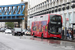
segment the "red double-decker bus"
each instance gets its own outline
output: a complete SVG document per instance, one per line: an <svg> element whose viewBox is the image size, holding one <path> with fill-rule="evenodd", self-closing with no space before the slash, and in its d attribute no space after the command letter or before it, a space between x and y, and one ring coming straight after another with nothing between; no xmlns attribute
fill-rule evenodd
<svg viewBox="0 0 75 50"><path fill-rule="evenodd" d="M56 38L60 38L61 40L61 36L62 22L62 16L57 14L44 14L46 15L34 16L32 20L31 34L33 36L35 36L43 38L50 38L51 37Z"/></svg>

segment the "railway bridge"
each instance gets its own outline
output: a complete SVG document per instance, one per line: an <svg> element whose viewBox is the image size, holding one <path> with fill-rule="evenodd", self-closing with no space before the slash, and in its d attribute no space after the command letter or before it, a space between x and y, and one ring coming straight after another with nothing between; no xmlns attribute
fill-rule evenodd
<svg viewBox="0 0 75 50"><path fill-rule="evenodd" d="M6 5L4 5L0 6L0 22L18 22L18 26L20 27L20 24L23 19L24 21L24 16L25 4L24 3L20 3L20 4Z"/></svg>

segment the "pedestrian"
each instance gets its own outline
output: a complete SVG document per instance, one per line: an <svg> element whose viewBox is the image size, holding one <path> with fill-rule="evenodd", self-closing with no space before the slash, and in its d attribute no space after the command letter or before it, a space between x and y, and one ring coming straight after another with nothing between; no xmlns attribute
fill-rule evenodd
<svg viewBox="0 0 75 50"><path fill-rule="evenodd" d="M61 34L63 40L64 38L64 27L62 27L62 33Z"/></svg>
<svg viewBox="0 0 75 50"><path fill-rule="evenodd" d="M72 33L70 28L69 30L68 28L68 32L69 38L72 38L71 33Z"/></svg>
<svg viewBox="0 0 75 50"><path fill-rule="evenodd" d="M68 34L69 29L68 31L67 29L67 37L69 37L69 32Z"/></svg>
<svg viewBox="0 0 75 50"><path fill-rule="evenodd" d="M74 40L73 35L74 31L72 27L71 32L71 36L72 40Z"/></svg>

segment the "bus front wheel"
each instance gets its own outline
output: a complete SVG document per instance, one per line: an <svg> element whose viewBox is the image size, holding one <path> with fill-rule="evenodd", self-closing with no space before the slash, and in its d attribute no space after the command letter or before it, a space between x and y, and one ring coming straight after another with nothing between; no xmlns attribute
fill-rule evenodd
<svg viewBox="0 0 75 50"><path fill-rule="evenodd" d="M33 32L33 37L36 37L34 33Z"/></svg>

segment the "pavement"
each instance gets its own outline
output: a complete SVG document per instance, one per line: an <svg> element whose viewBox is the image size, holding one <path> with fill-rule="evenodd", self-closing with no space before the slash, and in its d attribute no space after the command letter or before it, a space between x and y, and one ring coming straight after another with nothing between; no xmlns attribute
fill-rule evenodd
<svg viewBox="0 0 75 50"><path fill-rule="evenodd" d="M73 42L64 41L58 40L44 39L39 38L39 37L25 36L13 36L10 34L0 33L0 50L75 50L75 43Z"/></svg>
<svg viewBox="0 0 75 50"><path fill-rule="evenodd" d="M14 50L4 44L0 42L0 50Z"/></svg>

